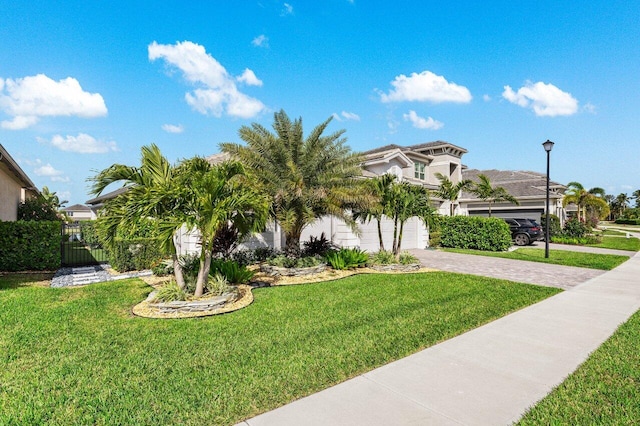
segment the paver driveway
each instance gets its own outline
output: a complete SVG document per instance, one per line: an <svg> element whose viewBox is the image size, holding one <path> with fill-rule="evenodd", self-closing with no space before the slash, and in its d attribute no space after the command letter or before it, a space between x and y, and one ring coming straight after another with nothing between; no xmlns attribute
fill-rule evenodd
<svg viewBox="0 0 640 426"><path fill-rule="evenodd" d="M409 251L418 258L424 266L445 271L463 273L509 280L519 282L570 289L595 277L601 275L606 271L525 261L446 252L437 250L426 250L414 249Z"/></svg>

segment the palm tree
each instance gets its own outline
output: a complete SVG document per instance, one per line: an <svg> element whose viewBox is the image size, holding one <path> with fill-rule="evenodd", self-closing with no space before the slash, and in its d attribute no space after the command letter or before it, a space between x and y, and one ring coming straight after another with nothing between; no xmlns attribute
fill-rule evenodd
<svg viewBox="0 0 640 426"><path fill-rule="evenodd" d="M371 194L375 195L375 199L370 205L354 210L353 215L354 220L362 219L368 223L372 219L376 219L377 223L377 228L379 243L379 251L385 251L381 225L385 210L389 203L393 186L397 176L390 174L386 174L365 181L364 185L367 186Z"/></svg>
<svg viewBox="0 0 640 426"><path fill-rule="evenodd" d="M477 177L481 180L473 185L469 191L484 201L488 201L489 211L488 215L491 217L491 206L493 202L502 201L507 201L517 205L519 205L519 201L514 197L503 187L493 187L488 177L482 173Z"/></svg>
<svg viewBox="0 0 640 426"><path fill-rule="evenodd" d="M632 198L636 199L635 200L635 208L640 208L640 189L636 190L632 193Z"/></svg>
<svg viewBox="0 0 640 426"><path fill-rule="evenodd" d="M161 222L177 211L177 205L169 200L167 195L177 191L175 167L161 154L160 150L155 144L141 147L141 165L138 167L119 164L114 164L88 179L92 184L90 193L97 197L110 185L114 183L122 183L128 190L107 201L100 213L99 221L102 237L107 247L114 242L118 229L127 228L134 231L146 218ZM159 242L166 252L171 253L175 278L179 287L184 288L185 282L175 245L173 233Z"/></svg>
<svg viewBox="0 0 640 426"><path fill-rule="evenodd" d="M344 129L328 135L323 135L332 118L315 127L305 140L301 118L291 121L285 112L282 110L274 114L273 133L255 122L250 127L244 126L239 130L239 136L247 144L223 143L221 149L246 166L260 183L271 199L270 212L272 218L279 223L285 235L287 249L297 251L300 247L300 236L305 227L324 215L333 215L343 220L353 229L357 231L357 225L348 211L367 204L373 198L363 190L362 181L357 179L362 173L360 156L351 152L343 137Z"/></svg>
<svg viewBox="0 0 640 426"><path fill-rule="evenodd" d="M42 190L40 194L44 202L50 206L56 211L63 207L69 201L65 200L61 201L60 200L56 192L51 192L47 186L43 186Z"/></svg>
<svg viewBox="0 0 640 426"><path fill-rule="evenodd" d="M392 185L387 205L385 207L385 214L393 220L394 224L392 251L396 257L399 255L403 236L403 230L405 222L413 217L417 217L428 227L432 220L436 210L430 205L429 195L428 191L424 187L406 182L400 182Z"/></svg>
<svg viewBox="0 0 640 426"><path fill-rule="evenodd" d="M455 208L455 203L459 198L461 191L470 189L473 183L470 179L465 179L455 184L447 177L437 172L435 175L440 182L439 188L435 192L437 196L450 202L450 216L454 216Z"/></svg>
<svg viewBox="0 0 640 426"><path fill-rule="evenodd" d="M593 196L585 189L583 185L578 182L569 182L563 200L563 207L571 203L575 203L578 209L577 213L577 217L582 220L586 220L586 210L585 210L588 199Z"/></svg>
<svg viewBox="0 0 640 426"><path fill-rule="evenodd" d="M194 296L198 297L203 294L204 286L209 275L213 249L216 238L220 231L231 227L237 231L240 241L249 234L263 230L268 216L268 201L265 195L257 192L252 182L248 180L244 167L238 162L227 162L214 166L202 158L197 157L180 163L177 170L179 190L172 194L168 194L173 205L181 205L167 219L159 234L164 238L169 238L184 224L189 229L198 230L200 241L200 264Z"/></svg>

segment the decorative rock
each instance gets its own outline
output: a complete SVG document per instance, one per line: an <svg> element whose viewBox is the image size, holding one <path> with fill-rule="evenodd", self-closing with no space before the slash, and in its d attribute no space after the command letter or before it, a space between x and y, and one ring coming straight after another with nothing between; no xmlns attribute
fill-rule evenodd
<svg viewBox="0 0 640 426"><path fill-rule="evenodd" d="M260 270L265 273L269 274L271 276L303 276L317 274L323 272L326 268L326 264L321 264L316 266L303 268L287 268L274 266L266 264L260 265Z"/></svg>
<svg viewBox="0 0 640 426"><path fill-rule="evenodd" d="M411 264L405 265L399 264L377 265L371 265L370 268L377 271L384 272L392 271L405 272L410 272L419 270L422 266L418 263L416 264Z"/></svg>

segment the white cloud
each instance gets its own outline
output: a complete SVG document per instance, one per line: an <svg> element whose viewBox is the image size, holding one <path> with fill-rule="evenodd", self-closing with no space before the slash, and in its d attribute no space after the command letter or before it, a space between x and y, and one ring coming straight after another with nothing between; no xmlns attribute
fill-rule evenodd
<svg viewBox="0 0 640 426"><path fill-rule="evenodd" d="M86 118L98 117L107 115L107 110L103 97L98 93L91 93L84 91L76 79L69 77L56 82L42 73L34 76L28 76L23 78L0 80L0 110L13 117L11 120L1 121L0 126L5 129L14 130L24 129L33 125L42 117L49 116L74 116Z"/></svg>
<svg viewBox="0 0 640 426"><path fill-rule="evenodd" d="M340 115L338 113L334 113L333 112L332 117L338 121L350 120L351 121L360 121L360 116L354 113L345 111L342 111Z"/></svg>
<svg viewBox="0 0 640 426"><path fill-rule="evenodd" d="M294 13L293 7L292 5L288 3L284 3L283 6L283 8L280 14L282 16L293 15Z"/></svg>
<svg viewBox="0 0 640 426"><path fill-rule="evenodd" d="M443 127L444 123L433 119L432 117L425 118L418 116L416 112L411 109L408 114L403 114L403 119L406 121L410 121L415 128L437 130Z"/></svg>
<svg viewBox="0 0 640 426"><path fill-rule="evenodd" d="M397 76L391 83L393 89L387 94L381 93L381 102L423 101L427 101L435 103L447 102L468 103L471 101L472 97L469 91L466 87L458 85L452 82L448 82L443 76L439 76L429 71L424 71L419 74L413 73L408 77L404 75Z"/></svg>
<svg viewBox="0 0 640 426"><path fill-rule="evenodd" d="M168 64L176 67L182 71L185 79L192 84L204 86L184 95L186 100L193 109L203 114L211 114L219 118L224 111L227 115L245 118L254 117L266 108L262 102L238 91L234 79L218 61L205 51L203 46L188 41L178 42L174 45L159 45L155 41L148 46L149 60L163 59Z"/></svg>
<svg viewBox="0 0 640 426"><path fill-rule="evenodd" d="M181 133L184 131L184 127L180 124L178 125L168 124L164 124L160 127L166 132L171 133Z"/></svg>
<svg viewBox="0 0 640 426"><path fill-rule="evenodd" d="M100 141L85 133L80 133L76 136L68 135L64 137L61 135L54 135L50 141L48 141L42 138L37 138L39 142L48 143L57 148L63 151L85 154L101 154L113 151L118 151L116 142L112 141Z"/></svg>
<svg viewBox="0 0 640 426"><path fill-rule="evenodd" d="M38 176L50 178L49 179L54 182L68 182L70 181L69 177L63 175L65 173L56 169L49 163L37 167L34 169L34 173ZM42 164L41 160L37 159L36 162L38 164Z"/></svg>
<svg viewBox="0 0 640 426"><path fill-rule="evenodd" d="M485 94L483 95L483 99L486 103L487 102L491 101L492 97L487 94Z"/></svg>
<svg viewBox="0 0 640 426"><path fill-rule="evenodd" d="M251 44L257 47L263 47L268 48L269 46L269 41L268 37L263 34L261 34L253 39Z"/></svg>
<svg viewBox="0 0 640 426"><path fill-rule="evenodd" d="M537 116L545 116L574 115L578 110L578 100L574 98L571 94L563 91L551 84L546 84L542 82L533 83L528 82L516 92L509 86L504 86L504 91L502 97L512 103L525 108L531 108Z"/></svg>
<svg viewBox="0 0 640 426"><path fill-rule="evenodd" d="M258 79L253 71L247 68L246 68L241 76L236 77L237 82L241 82L251 86L262 86L263 82L259 79Z"/></svg>

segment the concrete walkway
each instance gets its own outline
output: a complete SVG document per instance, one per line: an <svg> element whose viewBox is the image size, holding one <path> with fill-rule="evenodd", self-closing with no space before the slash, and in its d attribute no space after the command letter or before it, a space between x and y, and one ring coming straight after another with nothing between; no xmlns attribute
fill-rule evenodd
<svg viewBox="0 0 640 426"><path fill-rule="evenodd" d="M310 396L241 423L245 426L284 425L507 425L519 419L524 412L560 383L640 307L640 252L614 270L596 276L581 284L573 284L569 290L454 338ZM505 260L476 256L488 264Z"/></svg>

